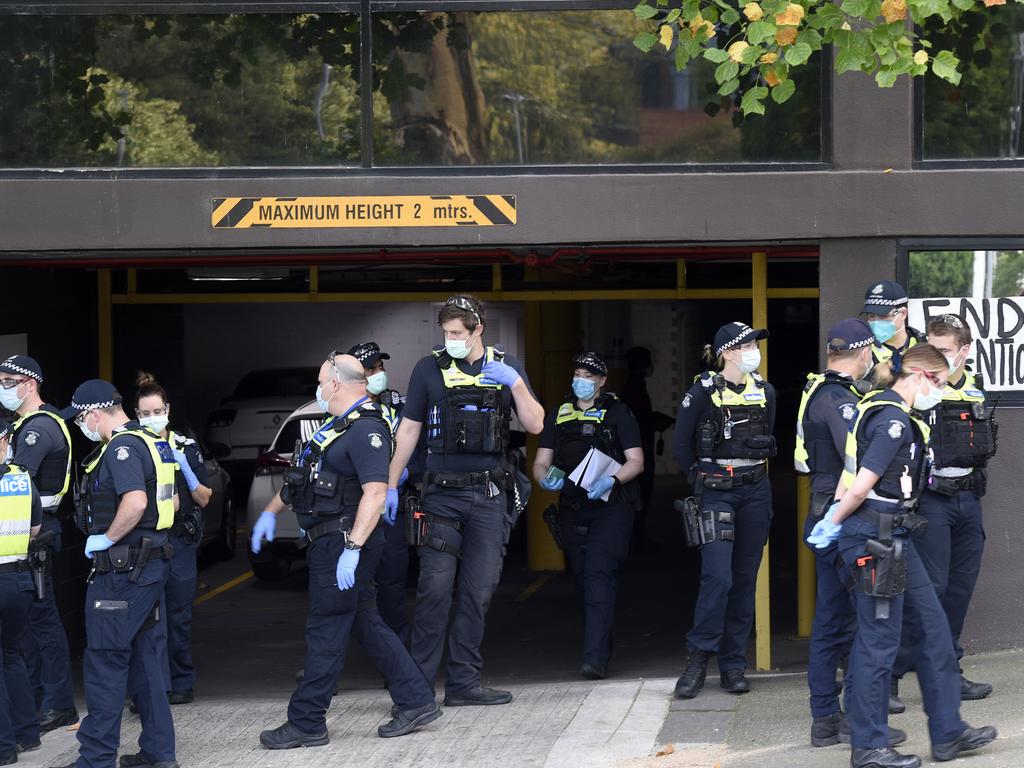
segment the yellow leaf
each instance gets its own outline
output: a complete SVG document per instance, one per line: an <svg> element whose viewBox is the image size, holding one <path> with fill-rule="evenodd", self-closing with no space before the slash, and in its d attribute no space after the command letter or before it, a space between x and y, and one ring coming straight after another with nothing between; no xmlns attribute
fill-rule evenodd
<svg viewBox="0 0 1024 768"><path fill-rule="evenodd" d="M778 45L785 47L793 44L796 40L799 31L794 27L787 27L776 31L775 40Z"/></svg>
<svg viewBox="0 0 1024 768"><path fill-rule="evenodd" d="M891 23L905 19L907 12L907 5L906 0L884 0L881 5L881 12L887 23Z"/></svg>
<svg viewBox="0 0 1024 768"><path fill-rule="evenodd" d="M743 12L747 19L752 22L757 21L763 18L764 14L763 10L757 2L749 2L744 7Z"/></svg>
<svg viewBox="0 0 1024 768"><path fill-rule="evenodd" d="M729 46L728 51L729 58L736 63L742 63L743 52L750 46L747 42L741 40L735 42Z"/></svg>
<svg viewBox="0 0 1024 768"><path fill-rule="evenodd" d="M765 81L769 87L774 87L780 83L781 81L774 69L770 69L765 72Z"/></svg>
<svg viewBox="0 0 1024 768"><path fill-rule="evenodd" d="M803 18L805 13L803 6L795 3L791 3L780 13L776 14L775 19L776 26L798 26Z"/></svg>
<svg viewBox="0 0 1024 768"><path fill-rule="evenodd" d="M983 0L985 7L990 7L998 5L1005 5L1007 0Z"/></svg>
<svg viewBox="0 0 1024 768"><path fill-rule="evenodd" d="M674 28L670 25L666 24L666 25L661 26L659 33L659 40L665 49L669 50L672 44L674 37Z"/></svg>
<svg viewBox="0 0 1024 768"><path fill-rule="evenodd" d="M844 21L842 25L841 24L841 29L844 31L851 31L852 27L849 23Z"/></svg>
<svg viewBox="0 0 1024 768"><path fill-rule="evenodd" d="M675 751L674 745L672 743L668 743L664 748L656 753L655 757L662 757L673 754Z"/></svg>
<svg viewBox="0 0 1024 768"><path fill-rule="evenodd" d="M778 59L778 54L773 52L769 52L764 54L760 57L759 62L765 64L770 64L775 63Z"/></svg>
<svg viewBox="0 0 1024 768"><path fill-rule="evenodd" d="M913 60L916 65L922 65L928 63L928 56L927 52L923 49L916 51L913 57Z"/></svg>
<svg viewBox="0 0 1024 768"><path fill-rule="evenodd" d="M690 29L691 37L697 37L703 28L705 37L710 38L715 36L714 24L704 18L698 13L696 17L690 23Z"/></svg>

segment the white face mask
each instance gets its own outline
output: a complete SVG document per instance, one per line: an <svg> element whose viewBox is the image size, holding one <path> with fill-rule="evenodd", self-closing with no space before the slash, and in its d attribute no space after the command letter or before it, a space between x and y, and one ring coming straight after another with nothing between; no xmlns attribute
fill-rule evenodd
<svg viewBox="0 0 1024 768"><path fill-rule="evenodd" d="M87 416L79 423L79 427L84 436L92 442L100 442L101 440L100 432L89 429L86 424Z"/></svg>
<svg viewBox="0 0 1024 768"><path fill-rule="evenodd" d="M761 365L761 354L759 349L741 350L741 357L737 365L740 371L745 374L755 371Z"/></svg>
<svg viewBox="0 0 1024 768"><path fill-rule="evenodd" d="M951 375L955 372L966 359L967 352L963 348L956 352L952 357L944 356L947 362L948 369ZM961 359L961 355L963 355L963 359Z"/></svg>
<svg viewBox="0 0 1024 768"><path fill-rule="evenodd" d="M14 412L18 410L26 398L18 396L18 391L21 387L21 383L15 386L9 389L0 388L0 404L9 411Z"/></svg>
<svg viewBox="0 0 1024 768"><path fill-rule="evenodd" d="M161 434L168 425L169 423L169 418L167 414L159 416L151 416L139 418L139 423L143 426L148 428L157 434Z"/></svg>
<svg viewBox="0 0 1024 768"><path fill-rule="evenodd" d="M388 380L386 371L380 371L367 377L367 392L373 395L378 395L387 389Z"/></svg>
<svg viewBox="0 0 1024 768"><path fill-rule="evenodd" d="M913 406L917 411L926 411L931 409L938 405L943 399L944 390L938 388L929 382L930 390L929 394L923 394L919 391L915 394Z"/></svg>
<svg viewBox="0 0 1024 768"><path fill-rule="evenodd" d="M464 359L469 355L474 343L474 338L471 334L468 339L445 339L445 345L446 351L453 359Z"/></svg>

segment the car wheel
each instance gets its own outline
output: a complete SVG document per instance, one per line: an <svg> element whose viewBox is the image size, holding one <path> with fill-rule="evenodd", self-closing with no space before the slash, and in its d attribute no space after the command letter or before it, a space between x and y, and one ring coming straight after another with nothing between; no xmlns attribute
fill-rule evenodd
<svg viewBox="0 0 1024 768"><path fill-rule="evenodd" d="M216 540L211 547L211 552L216 559L227 561L233 559L236 551L237 535L237 522L233 500L229 491L225 495L225 499L221 527Z"/></svg>
<svg viewBox="0 0 1024 768"><path fill-rule="evenodd" d="M289 574L291 567L291 561L285 558L278 557L266 562L252 562L251 565L253 573L258 580L265 581L280 581L285 579Z"/></svg>

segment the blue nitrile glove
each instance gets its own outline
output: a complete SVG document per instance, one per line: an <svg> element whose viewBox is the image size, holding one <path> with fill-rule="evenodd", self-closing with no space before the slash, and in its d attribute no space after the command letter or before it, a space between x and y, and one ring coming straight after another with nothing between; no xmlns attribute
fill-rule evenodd
<svg viewBox="0 0 1024 768"><path fill-rule="evenodd" d="M607 476L598 479L593 484L588 494L588 498L592 500L598 499L613 488L615 482L612 476Z"/></svg>
<svg viewBox="0 0 1024 768"><path fill-rule="evenodd" d="M264 510L260 515L253 527L251 541L251 548L253 553L259 554L263 539L269 542L273 542L276 529L276 516L274 513Z"/></svg>
<svg viewBox="0 0 1024 768"><path fill-rule="evenodd" d="M501 384L510 388L521 378L519 373L514 368L503 362L496 361L492 361L484 364L482 368L482 373L489 378Z"/></svg>
<svg viewBox="0 0 1024 768"><path fill-rule="evenodd" d="M544 477L539 484L546 490L551 491L560 491L564 485L564 477L560 477L556 479L547 477Z"/></svg>
<svg viewBox="0 0 1024 768"><path fill-rule="evenodd" d="M385 523L392 527L395 524L399 503L399 493L397 489L393 488L387 488L384 510L382 516Z"/></svg>
<svg viewBox="0 0 1024 768"><path fill-rule="evenodd" d="M400 490L402 489L409 478L409 473L408 468L404 468L402 473L399 479L397 488Z"/></svg>
<svg viewBox="0 0 1024 768"><path fill-rule="evenodd" d="M85 546L84 553L86 557L92 557L95 552L107 550L115 543L104 534L95 534L88 537Z"/></svg>
<svg viewBox="0 0 1024 768"><path fill-rule="evenodd" d="M816 523L811 533L807 538L807 542L819 549L827 548L830 544L839 538L842 528L841 524L836 524L826 517Z"/></svg>
<svg viewBox="0 0 1024 768"><path fill-rule="evenodd" d="M184 453L177 449L172 449L172 454L180 469L190 491L194 491L198 488L200 484Z"/></svg>
<svg viewBox="0 0 1024 768"><path fill-rule="evenodd" d="M360 550L345 549L339 558L336 570L337 586L342 591L352 587L355 583L355 575L360 556Z"/></svg>

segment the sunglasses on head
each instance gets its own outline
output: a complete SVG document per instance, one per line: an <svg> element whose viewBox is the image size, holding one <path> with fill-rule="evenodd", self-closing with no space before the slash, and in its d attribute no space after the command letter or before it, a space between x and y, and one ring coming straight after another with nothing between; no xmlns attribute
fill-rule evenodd
<svg viewBox="0 0 1024 768"><path fill-rule="evenodd" d="M475 317L478 324L480 323L480 317L476 308L472 301L466 298L458 296L452 296L446 300L446 306L454 306L470 313Z"/></svg>

